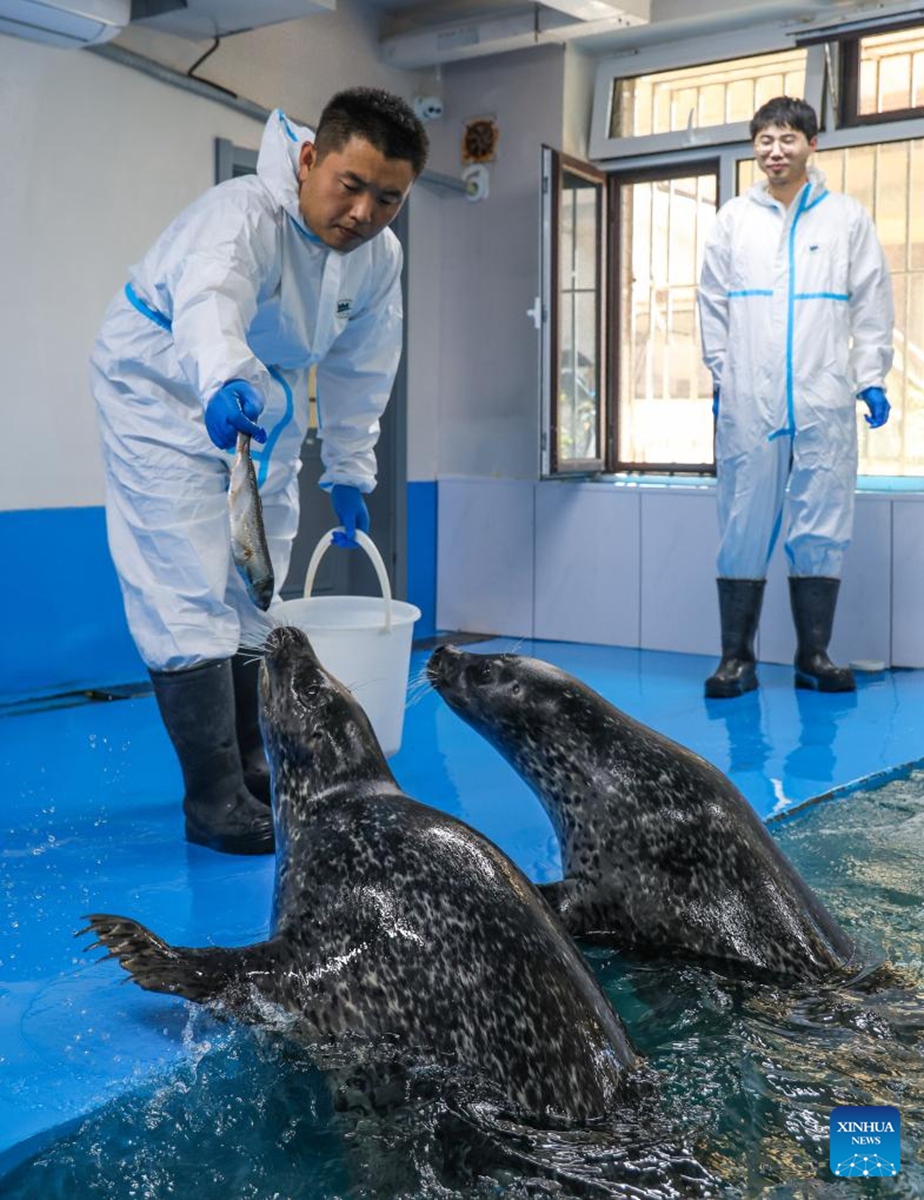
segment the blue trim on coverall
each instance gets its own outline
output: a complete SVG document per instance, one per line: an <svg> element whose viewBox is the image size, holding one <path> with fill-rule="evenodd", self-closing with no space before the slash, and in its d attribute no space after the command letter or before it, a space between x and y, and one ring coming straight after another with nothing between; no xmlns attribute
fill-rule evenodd
<svg viewBox="0 0 924 1200"><path fill-rule="evenodd" d="M258 463L257 481L258 489L263 486L269 467L269 462L272 451L282 431L291 422L294 412L294 403L291 389L278 368L267 366L267 372L282 386L286 399L286 410L283 416L268 435L266 443L258 450L251 449L251 455Z"/></svg>
<svg viewBox="0 0 924 1200"><path fill-rule="evenodd" d="M287 212L287 215L295 228L307 241L313 245L324 247L326 245L318 235L309 230L298 221L292 214Z"/></svg>
<svg viewBox="0 0 924 1200"><path fill-rule="evenodd" d="M827 196L828 192L824 189L812 202L807 203L811 188L811 183L806 183L801 193L798 207L791 225L788 242L789 277L788 282L786 357L786 393L788 425L768 436L768 442L782 436L794 437L796 430L794 407L794 337L796 289L795 238L799 221L804 213L817 205Z"/></svg>
<svg viewBox="0 0 924 1200"><path fill-rule="evenodd" d="M279 109L278 116L284 128L285 132L292 141L297 142L298 138L292 129L285 114L282 110Z"/></svg>
<svg viewBox="0 0 924 1200"><path fill-rule="evenodd" d="M124 292L128 300L137 311L168 332L172 331L172 322L162 313L150 306L136 294L131 283L127 282L124 288Z"/></svg>
<svg viewBox="0 0 924 1200"><path fill-rule="evenodd" d="M789 420L788 427L768 435L768 442L782 436L794 437L796 430L794 408L794 365L793 356L795 309L795 300L818 298L841 299L838 295L821 293L796 293L795 288L796 275L795 260L795 238L798 222L801 216L823 200L829 194L825 189L811 204L807 203L811 185L807 183L802 192L799 204L790 229L788 250L789 262L787 346L787 409ZM768 548L767 561L768 568L781 529L782 507L775 521Z"/></svg>

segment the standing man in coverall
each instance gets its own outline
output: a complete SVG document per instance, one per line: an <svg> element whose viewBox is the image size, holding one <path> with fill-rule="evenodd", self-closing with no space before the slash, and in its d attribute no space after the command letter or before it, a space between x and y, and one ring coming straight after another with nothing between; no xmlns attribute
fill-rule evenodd
<svg viewBox="0 0 924 1200"><path fill-rule="evenodd" d="M404 100L378 89L355 88L330 99L313 134L274 110L265 127L255 174L212 187L177 217L130 273L128 283L109 306L92 353L91 383L98 410L107 489L107 531L132 635L151 676L160 712L183 770L186 840L229 853L262 853L274 850L268 772L257 721L257 657L240 649L262 644L270 624L250 600L232 561L227 490L237 432L252 435L268 545L277 585L285 579L298 519L299 452L309 424L308 371L317 363L318 414L325 471L321 478L348 543L370 523L363 495L375 487L375 445L399 361L402 340L401 247L388 227L427 160L427 133Z"/></svg>
<svg viewBox="0 0 924 1200"><path fill-rule="evenodd" d="M806 102L781 96L764 104L749 126L757 165L767 178L721 207L705 256L698 294L705 362L713 377L719 526L718 587L722 643L722 662L704 686L707 697L732 698L757 687L754 647L768 564L779 533L788 484L790 521L785 537L792 611L796 632L795 685L830 692L853 691L855 684L851 670L833 665L827 654L845 553L851 538L858 455L855 401L865 401L870 427L884 426L890 411L883 387L892 361L893 306L887 266L872 221L857 200L827 191L822 173L807 164L817 144L817 117Z"/></svg>

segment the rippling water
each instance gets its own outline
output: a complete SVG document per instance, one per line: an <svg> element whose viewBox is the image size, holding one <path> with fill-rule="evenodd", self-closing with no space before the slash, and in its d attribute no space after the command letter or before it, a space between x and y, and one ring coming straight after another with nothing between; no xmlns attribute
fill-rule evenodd
<svg viewBox="0 0 924 1200"><path fill-rule="evenodd" d="M907 779L811 809L773 829L782 849L862 947L867 965L852 983L794 990L729 980L691 964L629 960L615 953L588 950L594 968L648 1062L638 1097L616 1120L591 1129L540 1129L517 1120L455 1081L404 1080L407 1102L386 1118L342 1109L308 1056L268 1034L222 1026L203 1011L190 1012L188 1061L156 1085L103 1107L0 1182L0 1195L12 1200L71 1198L237 1200L351 1197L511 1198L580 1196L765 1198L769 1200L924 1197L924 771ZM894 1179L836 1180L828 1170L828 1123L832 1108L847 1104L896 1106L902 1116L902 1167Z"/></svg>

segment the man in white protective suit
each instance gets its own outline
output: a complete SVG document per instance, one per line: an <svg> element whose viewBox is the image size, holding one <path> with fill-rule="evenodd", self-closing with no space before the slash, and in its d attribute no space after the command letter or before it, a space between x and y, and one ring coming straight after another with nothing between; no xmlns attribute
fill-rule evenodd
<svg viewBox="0 0 924 1200"><path fill-rule="evenodd" d="M766 178L721 207L705 255L698 292L704 360L712 375L716 421L715 451L720 542L717 571L722 645L721 663L704 685L707 697L732 698L757 687L754 648L767 568L781 525L785 492L789 493L789 523L784 540L796 641L795 686L831 692L854 691L852 671L832 664L828 651L845 552L851 540L858 455L855 402L862 399L870 410L865 419L873 429L886 423L890 407L883 388L892 360L893 304L886 262L871 219L859 201L827 190L823 174L807 163L818 142L816 112L803 101L780 96L756 112L750 127L756 161Z"/></svg>
<svg viewBox="0 0 924 1200"><path fill-rule="evenodd" d="M273 852L268 773L257 718L257 660L240 648L261 645L270 625L250 599L231 558L227 487L238 431L251 434L267 539L277 587L284 581L297 524L299 452L309 424L308 371L316 363L323 473L319 485L329 492L344 543L355 545L355 530L370 527L364 496L376 486L375 444L400 357L402 339L401 248L389 226L426 162L428 136L406 102L379 89L355 88L336 94L325 107L314 135L275 110L264 129L256 173L214 186L178 216L129 274L129 281L108 308L91 357L91 387L97 404L107 488L107 529L130 629L153 682L158 706L183 770L186 840L234 854Z"/></svg>

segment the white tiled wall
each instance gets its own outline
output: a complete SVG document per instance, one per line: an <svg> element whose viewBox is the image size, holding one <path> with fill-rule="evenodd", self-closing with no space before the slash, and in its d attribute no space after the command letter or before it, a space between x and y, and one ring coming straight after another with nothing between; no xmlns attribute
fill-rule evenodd
<svg viewBox="0 0 924 1200"><path fill-rule="evenodd" d="M440 480L438 493L437 578L437 628L528 637L533 636L534 557L534 483L521 481L470 479Z"/></svg>
<svg viewBox="0 0 924 1200"><path fill-rule="evenodd" d="M438 628L716 655L719 650L719 627L715 580L717 533L714 494L710 487L635 488L593 483L452 479L439 482L439 516L437 624ZM875 660L898 666L924 667L924 495L861 494L857 496L854 541L848 552L831 649L836 661ZM758 645L761 660L791 662L794 642L784 555L778 547L770 567Z"/></svg>
<svg viewBox="0 0 924 1200"><path fill-rule="evenodd" d="M640 502L638 493L614 493L590 484L559 483L536 487L535 637L550 640L580 640L592 643L637 647L640 643L640 598L637 584L640 547Z"/></svg>
<svg viewBox="0 0 924 1200"><path fill-rule="evenodd" d="M916 498L895 500L892 505L893 584L892 589L892 664L899 666L924 666L924 502Z"/></svg>
<svg viewBox="0 0 924 1200"><path fill-rule="evenodd" d="M719 633L714 566L718 544L714 494L712 489L681 490L664 489L660 491L647 490L642 493L640 588L641 604L641 644L643 648L709 654L717 650Z"/></svg>

